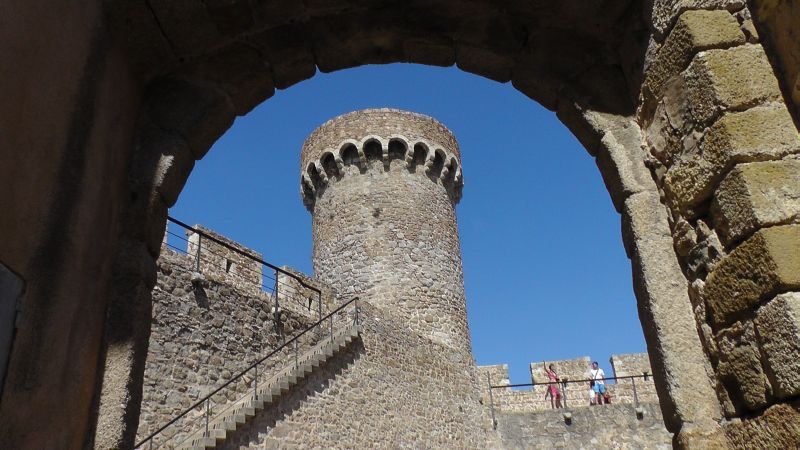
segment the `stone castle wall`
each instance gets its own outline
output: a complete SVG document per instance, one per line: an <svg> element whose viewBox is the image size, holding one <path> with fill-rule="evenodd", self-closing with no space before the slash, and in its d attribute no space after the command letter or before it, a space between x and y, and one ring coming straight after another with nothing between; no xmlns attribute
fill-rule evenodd
<svg viewBox="0 0 800 450"><path fill-rule="evenodd" d="M497 431L500 436L502 448L515 450L564 449L598 450L617 449L666 450L672 448L673 437L664 426L658 404L641 404L639 414L632 405L616 404L570 410L570 420L565 420L563 410L551 410L535 412L497 412Z"/></svg>
<svg viewBox="0 0 800 450"><path fill-rule="evenodd" d="M190 236L186 254L163 248L158 263L157 284L153 291L152 325L144 378L142 410L137 440L141 439L185 410L199 399L243 370L261 356L280 346L286 337L291 337L317 320L316 306L307 309L304 303L280 297L280 320L276 322L274 312L274 297L261 289L261 280L241 268L261 266L254 262L207 240L201 242L200 278L196 270L196 240ZM199 428L203 411L202 406L168 429L154 442L158 445L166 442L168 447ZM251 391L255 373L250 373L212 398L212 414ZM293 349L288 348L259 365L261 381L294 359ZM319 336L310 332L299 340L298 351L303 351L318 342ZM253 255L257 253L201 227L203 231ZM233 261L233 270L226 271L226 261Z"/></svg>
<svg viewBox="0 0 800 450"><path fill-rule="evenodd" d="M364 328L360 337L363 344L338 357L284 398L276 409L257 417L255 422L226 444L225 449L304 449L313 448L336 449L372 448L379 449L445 448L478 449L489 448L487 442L492 434L489 412L479 396L477 372L472 359L411 330L393 316L387 315L384 308L360 302Z"/></svg>
<svg viewBox="0 0 800 450"><path fill-rule="evenodd" d="M249 258L220 244L187 229L186 234L188 243L186 253L195 260L195 269L204 274L236 284L239 289L244 289L256 292L261 291L263 282L262 264L255 260L263 258L261 254L245 247L200 225L195 225L194 228L253 257Z"/></svg>

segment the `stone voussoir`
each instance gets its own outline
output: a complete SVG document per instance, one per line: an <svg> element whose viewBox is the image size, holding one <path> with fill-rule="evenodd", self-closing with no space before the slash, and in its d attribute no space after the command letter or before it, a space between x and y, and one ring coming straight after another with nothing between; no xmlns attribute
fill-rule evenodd
<svg viewBox="0 0 800 450"><path fill-rule="evenodd" d="M699 146L699 150L683 154L667 172L664 183L669 202L680 211L685 213L709 198L715 186L732 166L738 163L775 160L800 151L800 136L785 105L781 104L772 104L753 108L746 111L727 114L715 123L705 134Z"/></svg>
<svg viewBox="0 0 800 450"><path fill-rule="evenodd" d="M745 43L745 37L740 29L737 20L726 10L690 10L682 13L660 50L655 60L648 70L642 89L645 103L651 102L657 97L665 82L683 70L689 63L693 55L699 51L715 48L724 48Z"/></svg>
<svg viewBox="0 0 800 450"><path fill-rule="evenodd" d="M776 78L762 46L757 44L749 44L727 49L715 49L698 53L682 76L685 78L687 99L693 122L700 124L708 123L725 111L734 110L741 110L771 101L781 101L781 92Z"/></svg>
<svg viewBox="0 0 800 450"><path fill-rule="evenodd" d="M800 395L800 292L788 292L777 296L759 309L755 322L756 330L761 350L763 354L767 373L771 381L775 395L779 398L787 398Z"/></svg>
<svg viewBox="0 0 800 450"><path fill-rule="evenodd" d="M715 227L725 246L747 237L758 228L788 223L800 219L800 160L781 160L780 161L758 162L737 165L723 180L715 192L712 204L712 211Z"/></svg>
<svg viewBox="0 0 800 450"><path fill-rule="evenodd" d="M784 225L761 229L722 259L707 278L703 295L710 311L713 322L717 325L723 325L731 321L734 316L756 306L764 298L780 291L800 288L800 225Z"/></svg>

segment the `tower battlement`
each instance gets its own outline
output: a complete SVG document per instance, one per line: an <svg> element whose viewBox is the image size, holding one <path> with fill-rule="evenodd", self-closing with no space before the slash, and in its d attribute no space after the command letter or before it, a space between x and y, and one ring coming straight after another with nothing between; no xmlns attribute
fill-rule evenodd
<svg viewBox="0 0 800 450"><path fill-rule="evenodd" d="M371 166L382 167L386 171L390 171L393 165L404 166L409 172L427 175L431 180L444 186L452 201L456 203L460 200L463 186L463 176L461 168L459 148L454 136L444 125L430 117L415 113L391 109L372 109L352 112L332 119L320 126L306 139L301 152L301 191L305 205L310 210L329 184L338 180L348 174L365 174Z"/></svg>

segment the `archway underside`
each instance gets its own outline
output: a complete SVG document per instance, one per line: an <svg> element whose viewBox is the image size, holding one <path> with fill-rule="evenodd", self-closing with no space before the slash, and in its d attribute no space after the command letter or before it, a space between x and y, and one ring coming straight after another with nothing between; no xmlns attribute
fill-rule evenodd
<svg viewBox="0 0 800 450"><path fill-rule="evenodd" d="M120 230L108 297L101 355L95 388L95 445L102 448L129 447L136 432L150 317L149 301L168 206L173 205L194 164L235 119L280 90L321 72L374 63L407 62L457 67L500 82L511 82L519 91L557 113L597 161L614 204L622 216L624 242L633 267L638 306L667 427L676 434L677 447L757 445L765 442L796 443L800 411L789 403L800 395L800 293L800 252L795 251L800 243L798 161L800 138L746 6L741 2L658 1L647 11L628 1L495 2L174 2L163 0L139 4L105 3L106 30L113 30L113 40L125 49L130 68L143 80L131 161L122 161L129 169L116 221ZM9 407L26 394L12 366L38 337L22 333L15 342L1 416L12 417ZM4 420L2 433L14 442L34 442L29 430L23 413L18 421ZM76 419L78 434L89 416ZM695 11L695 4L716 9ZM732 424L725 419L749 418ZM769 431L759 424L772 421Z"/></svg>

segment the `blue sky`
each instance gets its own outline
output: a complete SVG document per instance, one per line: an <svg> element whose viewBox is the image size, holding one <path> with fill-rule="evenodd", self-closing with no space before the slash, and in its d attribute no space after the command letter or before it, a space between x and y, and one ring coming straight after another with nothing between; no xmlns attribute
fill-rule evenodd
<svg viewBox="0 0 800 450"><path fill-rule="evenodd" d="M437 118L453 131L461 147L465 184L463 197L457 208L473 351L478 364L509 363L512 383L530 382L529 362L590 356L610 373L610 354L646 351L632 290L630 266L622 245L619 219L592 158L553 114L511 87L452 68L397 64L384 66L368 66L315 76L275 95L235 123L196 166L170 215L190 223L199 223L261 252L267 261L311 272L311 221L299 195L299 151L305 137L320 124L337 115L362 108L391 107L423 113Z"/></svg>

